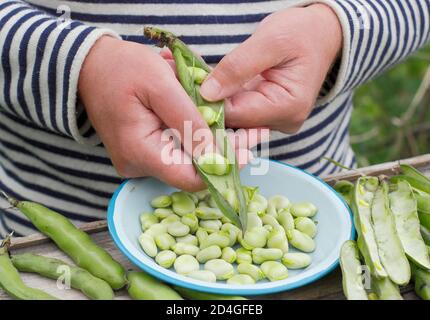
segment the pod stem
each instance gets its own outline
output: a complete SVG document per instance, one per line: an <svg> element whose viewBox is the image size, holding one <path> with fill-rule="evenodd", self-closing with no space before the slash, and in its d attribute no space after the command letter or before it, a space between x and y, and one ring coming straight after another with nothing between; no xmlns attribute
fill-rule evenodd
<svg viewBox="0 0 430 320"><path fill-rule="evenodd" d="M157 46L161 47L161 48L166 46L170 48L171 46L172 48L172 44L177 38L177 36L172 33L168 31L162 30L158 28L152 27L144 27L144 34L147 38L158 41Z"/></svg>
<svg viewBox="0 0 430 320"><path fill-rule="evenodd" d="M0 255L2 255L8 252L11 244L11 237L13 236L14 232L13 230L12 232L3 239L0 245Z"/></svg>
<svg viewBox="0 0 430 320"><path fill-rule="evenodd" d="M327 157L323 156L325 157L321 157L322 160L325 160L329 162L342 169L343 169L347 170L352 171L358 174L362 177L367 176L361 172L357 169L348 167L341 163L331 158Z"/></svg>
<svg viewBox="0 0 430 320"><path fill-rule="evenodd" d="M18 208L19 201L16 199L12 197L11 197L4 192L5 191L0 190L0 195L2 195L12 206L16 208L17 206Z"/></svg>

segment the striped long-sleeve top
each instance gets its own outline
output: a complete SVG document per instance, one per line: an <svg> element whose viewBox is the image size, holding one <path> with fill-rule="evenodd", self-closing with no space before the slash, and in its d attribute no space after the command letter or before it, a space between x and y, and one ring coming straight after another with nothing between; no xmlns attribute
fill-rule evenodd
<svg viewBox="0 0 430 320"><path fill-rule="evenodd" d="M78 224L105 217L108 200L121 180L115 171L107 154L77 99L77 85L80 69L87 54L99 37L107 35L147 44L142 35L143 25L155 25L177 33L210 63L217 63L221 58L249 36L264 17L276 11L293 6L302 6L317 2L329 5L337 15L343 30L343 49L337 65L327 77L326 84L310 116L297 134L289 135L274 132L270 145L270 157L289 162L317 175L326 175L338 170L333 164L319 161L323 155L350 166L354 166L354 156L349 144L348 129L352 107L352 95L355 88L401 60L428 41L430 32L430 0L280 0L276 1L252 0L83 0L68 1L48 0L0 0L0 188L13 196L40 202L62 213ZM13 210L4 209L0 216L0 236L14 229L17 236L34 231L29 223ZM65 28L64 18L72 20ZM7 204L0 202L0 208L6 208Z"/></svg>

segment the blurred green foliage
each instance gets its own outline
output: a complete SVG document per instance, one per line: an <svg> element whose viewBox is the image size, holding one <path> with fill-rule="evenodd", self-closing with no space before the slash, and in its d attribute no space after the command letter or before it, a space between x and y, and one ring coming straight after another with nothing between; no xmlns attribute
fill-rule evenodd
<svg viewBox="0 0 430 320"><path fill-rule="evenodd" d="M354 100L355 106L350 127L351 143L356 154L359 166L363 166L406 158L420 154L430 153L430 97L429 90L407 122L400 126L398 119L404 116L422 83L427 70L430 66L430 45L410 57L404 62L396 66L376 79L360 87L355 94Z"/></svg>

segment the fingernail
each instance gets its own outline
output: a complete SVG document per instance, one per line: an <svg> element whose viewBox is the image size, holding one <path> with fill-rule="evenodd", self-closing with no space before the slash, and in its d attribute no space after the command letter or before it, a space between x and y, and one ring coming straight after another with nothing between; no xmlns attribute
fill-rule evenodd
<svg viewBox="0 0 430 320"><path fill-rule="evenodd" d="M212 77L208 77L201 86L200 91L201 94L205 99L213 101L218 99L221 93L221 86L219 82L214 78Z"/></svg>

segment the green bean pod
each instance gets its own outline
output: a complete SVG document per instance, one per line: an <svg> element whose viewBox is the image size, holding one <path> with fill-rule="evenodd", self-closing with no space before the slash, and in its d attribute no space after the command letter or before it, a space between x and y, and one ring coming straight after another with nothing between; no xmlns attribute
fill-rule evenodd
<svg viewBox="0 0 430 320"><path fill-rule="evenodd" d="M212 119L212 114L209 118L210 128L212 133L216 139L216 143L219 148L219 157L216 155L206 155L201 156L197 159L193 159L193 163L198 173L206 185L217 206L230 221L244 230L246 230L246 201L244 192L240 180L239 167L236 159L235 152L231 145L225 130L224 101L207 101L200 95L199 86L198 84L205 72L208 73L212 70L204 61L201 57L193 53L177 36L170 32L162 30L158 28L144 27L144 35L149 38L158 41L161 47L167 46L171 50L175 63L178 79L185 91L194 103L199 106L212 108L215 114L217 114L216 119ZM238 206L234 208L224 197L222 193L225 189L229 189L234 192L234 196L237 200Z"/></svg>
<svg viewBox="0 0 430 320"><path fill-rule="evenodd" d="M372 277L372 287L373 291L378 295L379 300L403 300L403 299L400 293L399 287L388 278L376 279L378 278Z"/></svg>
<svg viewBox="0 0 430 320"><path fill-rule="evenodd" d="M424 241L427 246L430 246L430 230L424 227L425 226L420 226L420 232L422 237Z"/></svg>
<svg viewBox="0 0 430 320"><path fill-rule="evenodd" d="M352 193L354 188L354 184L349 181L343 180L337 182L336 183L333 188L338 192L349 206L351 205L352 197Z"/></svg>
<svg viewBox="0 0 430 320"><path fill-rule="evenodd" d="M416 294L424 300L430 300L430 271L426 270L424 270L413 265L411 265L412 267L413 274L415 285L415 290Z"/></svg>
<svg viewBox="0 0 430 320"><path fill-rule="evenodd" d="M420 233L420 223L417 211L417 202L412 189L407 181L398 181L397 183L389 185L391 191L389 194L390 208L393 215L397 231L401 242L407 256L417 264L426 269L430 269L430 259L423 239Z"/></svg>
<svg viewBox="0 0 430 320"><path fill-rule="evenodd" d="M375 234L375 238L378 248L379 256L383 266L391 280L398 285L405 285L409 282L411 275L410 267L401 242L397 232L393 216L389 208L388 191L388 186L386 182L382 182L381 186L377 189L371 208L371 213Z"/></svg>
<svg viewBox="0 0 430 320"><path fill-rule="evenodd" d="M349 240L344 243L341 248L340 257L340 265L342 273L342 280L343 290L344 294L348 300L368 300L368 297L364 288L362 280L362 266L359 257L359 252L355 241Z"/></svg>
<svg viewBox="0 0 430 320"><path fill-rule="evenodd" d="M12 198L8 198L9 203L20 210L32 223L39 231L47 236L80 267L88 271L95 276L106 281L114 290L122 288L126 283L125 269L116 261L112 257L108 252L96 245L89 235L76 227L66 218L58 213L51 210L42 205L33 202L25 201L18 201Z"/></svg>
<svg viewBox="0 0 430 320"><path fill-rule="evenodd" d="M9 238L6 238L0 247L0 287L9 295L16 299L23 300L57 300L57 298L41 290L34 288L29 287L25 285L20 276L18 270L14 266L9 256L8 247L10 242Z"/></svg>
<svg viewBox="0 0 430 320"><path fill-rule="evenodd" d="M20 272L27 272L36 273L48 278L57 279L62 275L61 271L63 267L68 268L70 275L70 286L79 290L91 299L98 300L111 300L114 298L114 294L109 284L105 281L94 276L90 273L82 268L70 265L63 261L58 259L46 257L29 253L23 253L25 254L14 255L10 258L13 264Z"/></svg>
<svg viewBox="0 0 430 320"><path fill-rule="evenodd" d="M380 259L373 226L371 212L371 205L379 185L379 180L375 177L361 177L356 182L352 193L351 204L351 208L354 214L354 224L357 231L357 244L366 264L374 275L379 278L387 277L387 273L382 264Z"/></svg>
<svg viewBox="0 0 430 320"><path fill-rule="evenodd" d="M165 284L159 281L145 273L141 272L136 272L132 271L127 274L128 282L128 286L127 290L131 298L135 300L183 300L181 296L171 288Z"/></svg>

